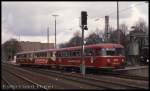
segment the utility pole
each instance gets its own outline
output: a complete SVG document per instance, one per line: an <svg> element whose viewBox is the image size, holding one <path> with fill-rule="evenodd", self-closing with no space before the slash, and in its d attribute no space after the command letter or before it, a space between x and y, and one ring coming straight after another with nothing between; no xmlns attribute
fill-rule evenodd
<svg viewBox="0 0 150 91"><path fill-rule="evenodd" d="M56 15L51 15L55 17L55 49L57 47L56 44L56 17L59 15L54 14Z"/></svg>
<svg viewBox="0 0 150 91"><path fill-rule="evenodd" d="M117 3L117 31L119 28L119 11L118 0Z"/></svg>
<svg viewBox="0 0 150 91"><path fill-rule="evenodd" d="M108 42L109 40L109 28L108 30L109 26L109 16L105 16L105 41Z"/></svg>
<svg viewBox="0 0 150 91"><path fill-rule="evenodd" d="M47 29L47 37L48 49L49 47L49 26Z"/></svg>
<svg viewBox="0 0 150 91"><path fill-rule="evenodd" d="M120 45L120 37L119 24L119 9L118 0L117 2L117 29L119 33L118 38L118 42Z"/></svg>
<svg viewBox="0 0 150 91"><path fill-rule="evenodd" d="M85 75L85 67L84 54L84 28L82 24L82 51L81 55L82 59L81 57L82 63L82 74Z"/></svg>
<svg viewBox="0 0 150 91"><path fill-rule="evenodd" d="M20 41L20 33L19 35L19 43Z"/></svg>

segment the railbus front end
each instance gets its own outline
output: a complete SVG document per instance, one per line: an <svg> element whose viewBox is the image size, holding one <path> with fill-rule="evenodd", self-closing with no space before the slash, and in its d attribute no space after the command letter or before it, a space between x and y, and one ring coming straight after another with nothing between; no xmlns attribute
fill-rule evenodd
<svg viewBox="0 0 150 91"><path fill-rule="evenodd" d="M113 69L120 68L124 68L125 60L124 52L123 48L99 48L101 49L97 49L96 52L95 66L99 68L108 68Z"/></svg>

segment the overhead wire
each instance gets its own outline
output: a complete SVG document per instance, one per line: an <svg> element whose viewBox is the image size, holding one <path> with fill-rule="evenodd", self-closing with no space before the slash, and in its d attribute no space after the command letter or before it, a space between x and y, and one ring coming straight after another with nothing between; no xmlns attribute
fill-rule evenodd
<svg viewBox="0 0 150 91"><path fill-rule="evenodd" d="M133 6L128 7L118 11L120 12L118 13L122 13L122 12L130 9L136 6L141 5L144 3L139 3L137 4L136 4ZM116 13L116 11L114 11L108 14L109 15L113 15L111 14ZM100 17L94 20L97 21L101 18L105 18L104 17Z"/></svg>

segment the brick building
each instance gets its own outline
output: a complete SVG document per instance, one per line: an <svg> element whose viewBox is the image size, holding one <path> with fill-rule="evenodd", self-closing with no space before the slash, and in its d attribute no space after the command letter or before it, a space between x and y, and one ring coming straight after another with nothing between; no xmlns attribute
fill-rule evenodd
<svg viewBox="0 0 150 91"><path fill-rule="evenodd" d="M50 49L54 48L54 43L49 43L49 46L48 43L32 42L28 41L20 41L20 45L22 49L22 51L30 51L39 50L46 49Z"/></svg>

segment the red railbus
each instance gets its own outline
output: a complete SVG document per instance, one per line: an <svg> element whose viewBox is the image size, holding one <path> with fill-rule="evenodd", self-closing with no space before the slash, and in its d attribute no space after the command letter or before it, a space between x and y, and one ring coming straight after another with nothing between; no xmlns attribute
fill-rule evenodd
<svg viewBox="0 0 150 91"><path fill-rule="evenodd" d="M17 64L30 65L38 65L55 67L59 68L70 67L78 67L78 69L81 65L81 46L76 46L78 47L74 47L55 49L50 49L37 51L33 51L17 53L16 58L16 62ZM84 48L85 52L84 53L84 59L86 68L94 68L98 69L103 68L112 68L112 69L116 68L120 68L124 67L125 60L124 51L124 47L121 45L119 44L106 43L102 44L86 45Z"/></svg>

